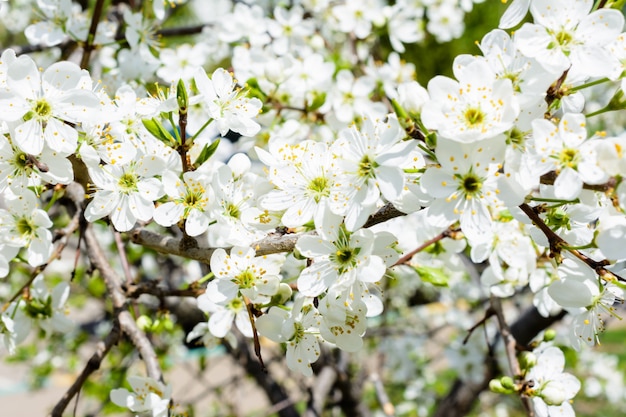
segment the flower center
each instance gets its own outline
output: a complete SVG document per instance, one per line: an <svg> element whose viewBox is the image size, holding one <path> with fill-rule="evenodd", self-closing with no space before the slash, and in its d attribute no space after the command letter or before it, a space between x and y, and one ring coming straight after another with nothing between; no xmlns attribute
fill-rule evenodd
<svg viewBox="0 0 626 417"><path fill-rule="evenodd" d="M25 122L34 118L34 119L40 122L45 122L51 118L52 114L52 107L48 101L42 98L34 102L32 109L24 117Z"/></svg>
<svg viewBox="0 0 626 417"><path fill-rule="evenodd" d="M253 287L256 280L255 274L248 268L242 272L234 278L234 282L242 289L248 289Z"/></svg>
<svg viewBox="0 0 626 417"><path fill-rule="evenodd" d="M572 35L568 32L564 30L559 31L561 32L556 33L554 37L557 42L559 46L564 47L568 45L573 39ZM549 49L550 47L552 45L549 45Z"/></svg>
<svg viewBox="0 0 626 417"><path fill-rule="evenodd" d="M34 236L37 228L35 224L29 219L25 217L21 217L16 223L16 229L18 233L22 236L30 237Z"/></svg>
<svg viewBox="0 0 626 417"><path fill-rule="evenodd" d="M472 172L468 172L465 176L461 177L459 175L459 185L458 190L462 192L468 200L472 198L480 195L483 183L483 179L479 177Z"/></svg>
<svg viewBox="0 0 626 417"><path fill-rule="evenodd" d="M568 230L570 229L570 219L567 213L563 210L559 208L555 208L548 211L545 221L548 226L553 230L564 228Z"/></svg>
<svg viewBox="0 0 626 417"><path fill-rule="evenodd" d="M482 124L485 118L485 114L478 108L470 108L465 111L464 116L467 125L471 127Z"/></svg>
<svg viewBox="0 0 626 417"><path fill-rule="evenodd" d="M237 312L241 311L244 307L244 305L243 301L239 298L235 297L228 305L228 306L230 309L231 310Z"/></svg>
<svg viewBox="0 0 626 417"><path fill-rule="evenodd" d="M129 193L137 191L138 176L133 172L125 172L119 179L118 184L120 188L122 193L129 194Z"/></svg>
<svg viewBox="0 0 626 417"><path fill-rule="evenodd" d="M30 317L36 319L44 319L52 317L53 313L52 308L52 299L49 295L44 301L37 299L31 299L26 305L25 309L25 313Z"/></svg>
<svg viewBox="0 0 626 417"><path fill-rule="evenodd" d="M576 169L578 164L580 161L580 152L576 149L566 148L561 151L558 156L559 164L560 162L561 167L565 168L567 167L571 168Z"/></svg>
<svg viewBox="0 0 626 417"><path fill-rule="evenodd" d="M310 181L307 187L308 194L313 197L313 198L317 204L324 197L328 197L330 194L329 182L328 178L322 176L319 177L315 178Z"/></svg>
<svg viewBox="0 0 626 417"><path fill-rule="evenodd" d="M359 161L358 174L359 176L367 178L373 178L375 175L375 169L379 166L375 160L371 159L369 155L364 155L360 162Z"/></svg>

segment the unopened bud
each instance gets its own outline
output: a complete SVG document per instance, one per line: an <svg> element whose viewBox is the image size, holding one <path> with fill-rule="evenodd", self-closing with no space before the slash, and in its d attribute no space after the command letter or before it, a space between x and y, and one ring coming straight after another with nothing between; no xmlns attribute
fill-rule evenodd
<svg viewBox="0 0 626 417"><path fill-rule="evenodd" d="M512 378L508 376L502 376L504 377L500 378L500 383L503 388L509 390L515 390L515 384Z"/></svg>
<svg viewBox="0 0 626 417"><path fill-rule="evenodd" d="M552 329L549 329L544 332L543 340L546 342L548 342L554 340L556 336L556 331Z"/></svg>
<svg viewBox="0 0 626 417"><path fill-rule="evenodd" d="M526 351L521 354L519 358L520 367L525 370L529 370L536 365L537 361L537 358L535 354L531 352Z"/></svg>

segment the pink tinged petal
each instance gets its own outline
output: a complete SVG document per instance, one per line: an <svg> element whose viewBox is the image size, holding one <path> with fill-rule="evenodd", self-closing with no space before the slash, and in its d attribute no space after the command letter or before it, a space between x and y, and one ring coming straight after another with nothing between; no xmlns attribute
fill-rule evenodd
<svg viewBox="0 0 626 417"><path fill-rule="evenodd" d="M212 313L209 319L208 324L210 332L216 337L223 338L231 329L232 325L235 315L233 311L228 309L223 310Z"/></svg>
<svg viewBox="0 0 626 417"><path fill-rule="evenodd" d="M509 29L519 24L528 12L529 8L530 0L514 0L508 7L504 14L502 16L499 23L499 28L504 29Z"/></svg>
<svg viewBox="0 0 626 417"><path fill-rule="evenodd" d="M567 167L561 171L554 183L554 193L556 198L566 200L573 200L579 195L582 190L583 182L578 172L571 168Z"/></svg>
<svg viewBox="0 0 626 417"><path fill-rule="evenodd" d="M78 134L76 130L54 118L50 118L47 123L44 132L44 138L46 143L52 150L68 154L74 153L76 150L78 142Z"/></svg>
<svg viewBox="0 0 626 417"><path fill-rule="evenodd" d="M189 236L197 236L203 233L208 229L209 223L209 219L204 212L196 209L192 209L189 214L186 221L185 226L185 230Z"/></svg>
<svg viewBox="0 0 626 417"><path fill-rule="evenodd" d="M583 308L591 305L593 299L593 295L589 287L583 282L573 279L567 279L553 282L548 289L548 294L561 306L565 308Z"/></svg>
<svg viewBox="0 0 626 417"><path fill-rule="evenodd" d="M44 144L44 138L42 124L34 119L31 119L17 126L14 130L13 135L13 139L17 147L28 154L34 155L38 155L42 152Z"/></svg>
<svg viewBox="0 0 626 417"><path fill-rule="evenodd" d="M153 216L156 223L162 226L167 227L171 226L181 220L184 212L184 206L181 204L172 202L168 202L160 205L155 209Z"/></svg>
<svg viewBox="0 0 626 417"><path fill-rule="evenodd" d="M41 92L41 76L34 61L26 55L22 55L7 67L7 84L13 93L25 99L36 100L39 96Z"/></svg>

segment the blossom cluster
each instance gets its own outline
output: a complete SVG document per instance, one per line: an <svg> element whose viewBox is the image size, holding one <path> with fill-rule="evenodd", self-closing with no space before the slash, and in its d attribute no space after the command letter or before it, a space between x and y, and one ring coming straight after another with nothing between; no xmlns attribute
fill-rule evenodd
<svg viewBox="0 0 626 417"><path fill-rule="evenodd" d="M608 7L596 8L592 0L514 0L498 27L478 41L479 55L457 55L452 65L453 77L437 75L424 86L415 81L415 66L401 58L406 46L430 36L442 42L461 36L463 17L478 1L296 1L293 5L223 1L207 13L199 1L189 3L204 27L196 42L171 49L160 44L156 28L183 2L152 1L152 10L134 11L123 5L119 22L103 21L89 38L98 48L89 67L67 59L44 65L46 56L32 57L7 47L0 59L0 277L8 277L20 262L42 270L55 259L55 203L69 183L81 182L88 198L83 217L90 223L105 222L118 232L137 231L154 223L162 233L177 233L197 247L213 248L208 281L196 304L208 317L187 336L190 341L201 335L228 339L236 330L248 338L265 337L286 346L287 366L309 377L324 344L353 353L363 348L369 319L383 313L388 282L420 282L457 288L458 294L508 298L530 289L533 304L545 318L566 310L571 318L570 344L577 349L597 343L607 317L616 315L615 305L623 301L626 219L626 135L617 127L609 129L607 113L624 109L626 46L623 12ZM10 354L24 341L33 322L47 333L68 331L71 325L64 313L70 285L63 281L49 293L42 277L34 278L28 295L6 304L0 319L0 340ZM581 385L563 370L563 352L554 346L535 351L537 365L525 376L537 384L531 393L538 415L570 415L569 401ZM89 18L72 0L37 0L40 21L21 28L30 44L48 48L88 38ZM166 413L169 396L164 387L138 379L130 385L148 384L147 405L125 391L114 390L110 398L136 412ZM462 257L485 266L471 291L463 286ZM377 30L386 30L391 51L378 62L369 56ZM261 247L264 239L277 235L298 236L293 246L272 251ZM377 221L389 207L398 212L392 221ZM440 243L412 250L439 235Z"/></svg>

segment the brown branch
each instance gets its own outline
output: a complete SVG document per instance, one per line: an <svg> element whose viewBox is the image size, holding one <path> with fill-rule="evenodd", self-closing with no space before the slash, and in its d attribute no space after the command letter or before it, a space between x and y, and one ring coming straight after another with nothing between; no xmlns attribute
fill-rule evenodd
<svg viewBox="0 0 626 417"><path fill-rule="evenodd" d="M143 294L147 294L152 295L160 299L167 297L191 297L195 298L207 291L203 288L190 286L190 288L184 289L166 289L158 286L157 281L150 281L148 282L143 282L135 284L126 285L124 286L127 298L135 299L139 297Z"/></svg>
<svg viewBox="0 0 626 417"><path fill-rule="evenodd" d="M391 402L378 373L373 373L370 378L374 385L374 387L379 404L380 404L385 415L391 417L395 415L395 408L392 402Z"/></svg>
<svg viewBox="0 0 626 417"><path fill-rule="evenodd" d="M612 177L605 183L601 184L583 184L583 189L600 192L606 192L614 189L617 184L616 178ZM545 174L540 177L540 183L544 185L554 185L557 177L558 177L556 171L552 171Z"/></svg>
<svg viewBox="0 0 626 417"><path fill-rule="evenodd" d="M88 69L89 62L91 54L94 48L94 42L96 35L97 29L102 13L104 4L104 0L96 0L88 34L83 47L83 53L80 65L81 69Z"/></svg>
<svg viewBox="0 0 626 417"><path fill-rule="evenodd" d="M130 232L130 238L133 243L152 249L160 253L169 254L179 256L209 264L210 260L215 248L205 247L190 247L184 244L184 238L178 238L157 233L141 228L135 228ZM250 245L256 250L256 256L289 252L293 250L299 238L304 235L303 233L289 234L275 232ZM396 209L391 204L387 204L369 218L364 227L369 227L406 214ZM312 234L316 232L306 232Z"/></svg>
<svg viewBox="0 0 626 417"><path fill-rule="evenodd" d="M410 262L410 261L414 255L422 251L431 245L449 236L457 229L449 228L436 236L425 242L419 246L415 249L409 252L400 258L393 266L401 265Z"/></svg>
<svg viewBox="0 0 626 417"><path fill-rule="evenodd" d="M74 396L78 394L90 375L99 369L103 360L111 349L119 340L121 336L121 329L118 321L114 320L112 329L105 339L97 344L95 352L87 362L81 373L66 392L59 402L54 407L50 414L51 417L62 417L63 413Z"/></svg>
<svg viewBox="0 0 626 417"><path fill-rule="evenodd" d="M465 381L457 379L448 393L444 398L438 401L438 405L432 417L458 417L468 414L477 400L480 393L488 388L489 381L497 376L497 367L489 362L482 381L477 382ZM556 316L546 317L541 316L535 307L531 307L510 326L511 334L519 345L528 345L535 336L553 324L559 321L566 315L565 310Z"/></svg>
<svg viewBox="0 0 626 417"><path fill-rule="evenodd" d="M521 368L517 356L517 342L515 338L512 334L504 316L500 299L497 297L492 295L490 299L491 308L496 316L504 345L508 363L513 377L515 381L519 380L522 376ZM534 408L531 400L527 395L519 395L527 415L530 417L535 417Z"/></svg>
<svg viewBox="0 0 626 417"><path fill-rule="evenodd" d="M626 279L604 268L611 263L605 259L597 261L589 257L578 250L574 249L568 248L567 242L546 225L534 208L525 203L519 206L519 207L544 234L549 241L551 257L559 257L562 250L566 250L578 259L586 264L592 269L601 277L607 281L611 281L615 279L626 283Z"/></svg>
<svg viewBox="0 0 626 417"><path fill-rule="evenodd" d="M128 311L122 308L126 305L127 298L121 285L121 279L109 264L107 259L99 244L91 224L85 232L85 241L87 248L87 254L93 266L99 271L106 285L114 307L118 313L117 320L118 318L122 330L130 339L139 352L145 364L148 376L156 380L163 382L162 373L153 346L143 331L139 329L135 321Z"/></svg>
<svg viewBox="0 0 626 417"><path fill-rule="evenodd" d="M261 387L267 396L271 404L281 404L285 405L277 411L278 417L300 417L301 415L295 407L294 403L290 400L287 392L283 386L273 377L271 373L265 372L260 363L254 359L248 345L248 340L239 333L236 335L238 340L236 349L227 343L223 344L229 354L233 357L246 372L246 374L254 379L257 384Z"/></svg>

